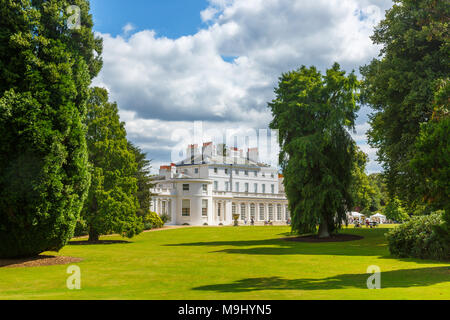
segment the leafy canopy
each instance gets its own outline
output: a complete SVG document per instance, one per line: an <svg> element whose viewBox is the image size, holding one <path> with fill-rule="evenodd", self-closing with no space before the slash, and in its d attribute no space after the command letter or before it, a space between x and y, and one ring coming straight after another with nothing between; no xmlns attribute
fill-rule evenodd
<svg viewBox="0 0 450 320"><path fill-rule="evenodd" d="M134 153L129 150L124 123L120 122L117 104L108 102L108 94L106 90L99 88L93 88L88 106L87 121L87 142L89 154L89 162L91 166L92 182L83 212L83 218L88 225L90 241L97 241L101 234L117 233L130 238L141 232L143 227L142 220L137 215L139 204L136 196L138 189L136 176L137 166Z"/></svg>
<svg viewBox="0 0 450 320"><path fill-rule="evenodd" d="M360 69L364 77L363 94L364 99L374 110L370 121L369 142L371 146L378 149L378 157L384 168L388 188L391 198L398 197L411 209L423 202L423 187L417 187L421 183L429 184L427 180L422 179L421 174L411 166L411 162L421 147L416 142L419 137L423 142L424 136L421 137L422 124L431 120L434 110L433 101L442 81L447 81L450 70L450 52L448 26L448 18L450 14L450 7L447 1L423 0L394 0L394 7L387 12L386 17L375 30L372 40L376 44L382 46L380 58ZM448 103L448 91L445 99Z"/></svg>
<svg viewBox="0 0 450 320"><path fill-rule="evenodd" d="M280 163L283 170L285 188L292 216L292 230L303 234L315 232L320 224L319 235L324 237L340 226L346 218L346 214L353 206L353 200L351 195L352 173L355 163L355 144L347 130L354 128L356 115L359 83L354 73L347 75L337 63L323 75L314 67L308 68L304 66L297 70L283 74L275 91L277 97L269 104L273 117L270 127L279 130L280 156Z"/></svg>
<svg viewBox="0 0 450 320"><path fill-rule="evenodd" d="M0 0L0 244L0 257L32 256L48 250L58 251L65 245L72 235L89 186L85 129L83 125L91 80L101 69L102 40L94 37L92 19L89 13L89 2L85 0L66 1L60 0L44 1L32 0ZM80 6L81 29L70 29L67 24L68 17L66 9L71 3Z"/></svg>

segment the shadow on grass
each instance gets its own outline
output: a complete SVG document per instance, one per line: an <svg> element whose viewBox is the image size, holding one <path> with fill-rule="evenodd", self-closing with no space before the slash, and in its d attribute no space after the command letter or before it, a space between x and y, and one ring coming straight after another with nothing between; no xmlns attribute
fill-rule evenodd
<svg viewBox="0 0 450 320"><path fill-rule="evenodd" d="M290 241L284 240L286 236L293 236L289 233L281 233L277 235L281 238L255 240L213 241L194 242L190 243L166 244L163 246L172 247L206 247L212 249L211 253L222 253L246 255L270 255L274 256L293 255L324 255L347 256L356 256L375 257L379 259L389 259L420 264L448 265L447 261L425 260L413 258L401 258L390 255L384 234L391 229L381 228L377 229L347 229L340 234L349 234L363 236L365 239L346 242L310 243ZM229 247L222 249L220 247Z"/></svg>
<svg viewBox="0 0 450 320"><path fill-rule="evenodd" d="M327 290L351 288L367 289L367 281L370 275L368 274L345 274L321 279L286 279L278 277L254 278L243 279L232 283L202 286L193 288L193 290L206 291L210 291L226 293L235 292L233 293L269 290ZM410 269L381 272L381 288L403 288L428 286L449 281L450 273L450 267L435 267L431 268Z"/></svg>
<svg viewBox="0 0 450 320"><path fill-rule="evenodd" d="M80 240L82 241L71 241L67 244L72 245L80 245L84 246L93 245L103 245L122 244L128 244L133 242L122 240L103 240L88 242L90 241L86 241Z"/></svg>
<svg viewBox="0 0 450 320"><path fill-rule="evenodd" d="M213 252L220 252L232 254L257 255L335 255L358 256L384 256L388 255L385 243L381 245L370 242L363 242L363 240L344 242L310 243L292 241L288 241L281 239L248 240L238 241L219 241L205 242L170 244L164 246L199 247L209 247L213 248L222 247L235 247L212 251Z"/></svg>

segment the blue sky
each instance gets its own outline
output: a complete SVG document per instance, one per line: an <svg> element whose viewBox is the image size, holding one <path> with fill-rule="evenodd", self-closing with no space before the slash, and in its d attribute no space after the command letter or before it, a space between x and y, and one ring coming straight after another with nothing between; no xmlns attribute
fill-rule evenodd
<svg viewBox="0 0 450 320"><path fill-rule="evenodd" d="M266 103L273 99L279 76L302 65L314 65L323 71L337 61L349 73L378 56L380 49L369 40L374 28L384 17L385 11L392 6L391 0L171 0L164 1L148 0L91 0L91 11L94 17L95 30L104 40L103 69L93 84L104 87L110 92L110 98L119 104L121 119L125 121L129 139L141 147L152 161L155 169L172 161L175 150L184 150L188 143L200 143L193 134L194 122L202 122L206 134L200 138L213 140L220 135L244 135L250 130L267 129L272 117ZM377 152L368 145L366 133L369 128L367 121L368 108L362 109L353 138L370 157L369 172L379 172L382 167L375 161Z"/></svg>
<svg viewBox="0 0 450 320"><path fill-rule="evenodd" d="M95 31L117 35L122 33L122 28L128 23L132 23L138 30L153 29L159 34L170 38L174 38L195 33L204 25L201 20L200 12L208 6L207 0L171 0L167 1L157 0L132 0L128 1L120 0L91 0L91 11L93 14L95 25Z"/></svg>

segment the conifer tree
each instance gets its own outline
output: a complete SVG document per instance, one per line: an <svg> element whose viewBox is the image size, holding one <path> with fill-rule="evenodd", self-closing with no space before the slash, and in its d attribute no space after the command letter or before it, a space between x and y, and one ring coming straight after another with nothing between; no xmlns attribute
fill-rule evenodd
<svg viewBox="0 0 450 320"><path fill-rule="evenodd" d="M92 18L89 14L89 2L85 0L66 1L62 0L0 0L0 245L0 257L20 257L36 255L44 251L57 251L65 245L72 235L89 187L89 175L87 167L87 153L84 128L82 122L85 116L87 99L92 78L96 76L101 68L102 41L94 36ZM74 14L79 16L79 27L68 21ZM80 11L67 10L70 5L76 5Z"/></svg>
<svg viewBox="0 0 450 320"><path fill-rule="evenodd" d="M280 163L285 177L284 182L292 219L292 230L299 233L315 233L319 225L319 237L326 238L346 220L346 213L353 208L353 200L351 195L352 173L355 163L355 144L347 130L354 127L357 108L356 102L359 83L353 73L346 75L337 63L323 75L314 67L308 68L304 66L297 70L282 75L276 93L276 98L269 106L274 117L270 128L279 130L280 154Z"/></svg>

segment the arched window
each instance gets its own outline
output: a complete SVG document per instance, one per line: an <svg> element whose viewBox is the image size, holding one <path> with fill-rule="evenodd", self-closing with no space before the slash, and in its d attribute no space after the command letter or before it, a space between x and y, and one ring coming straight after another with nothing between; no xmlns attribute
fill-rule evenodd
<svg viewBox="0 0 450 320"><path fill-rule="evenodd" d="M240 217L241 215L241 220L245 220L246 218L246 204L242 203L241 206L241 210Z"/></svg>
<svg viewBox="0 0 450 320"><path fill-rule="evenodd" d="M256 219L256 208L255 204L252 203L250 206L250 218L254 220Z"/></svg>
<svg viewBox="0 0 450 320"><path fill-rule="evenodd" d="M264 221L265 219L265 206L264 204L260 204L259 207L259 219L260 221Z"/></svg>
<svg viewBox="0 0 450 320"><path fill-rule="evenodd" d="M282 207L279 203L277 206L277 221L282 221Z"/></svg>
<svg viewBox="0 0 450 320"><path fill-rule="evenodd" d="M291 218L290 214L289 207L288 205L285 206L286 214L286 220L290 219Z"/></svg>
<svg viewBox="0 0 450 320"><path fill-rule="evenodd" d="M270 204L268 208L268 217L269 221L273 221L274 219L274 209L272 204Z"/></svg>
<svg viewBox="0 0 450 320"><path fill-rule="evenodd" d="M237 211L236 210L236 203L232 203L232 215L235 215Z"/></svg>

